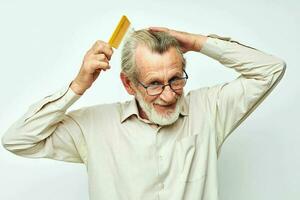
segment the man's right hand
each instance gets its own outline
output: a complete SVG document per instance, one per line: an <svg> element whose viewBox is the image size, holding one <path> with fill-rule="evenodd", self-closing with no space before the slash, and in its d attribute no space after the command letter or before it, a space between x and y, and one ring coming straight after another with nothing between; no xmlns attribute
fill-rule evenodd
<svg viewBox="0 0 300 200"><path fill-rule="evenodd" d="M100 73L102 70L107 71L105 70L110 69L109 62L113 53L113 50L108 43L98 40L86 54L84 57L82 65L78 74L71 84L70 88L76 93L76 94L81 95L89 88L90 88L93 83L98 77Z"/></svg>

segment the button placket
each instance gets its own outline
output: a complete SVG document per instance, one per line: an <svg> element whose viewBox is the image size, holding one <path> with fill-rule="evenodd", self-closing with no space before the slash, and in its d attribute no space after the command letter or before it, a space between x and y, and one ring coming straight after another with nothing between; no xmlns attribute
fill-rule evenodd
<svg viewBox="0 0 300 200"><path fill-rule="evenodd" d="M158 188L160 191L164 189L164 187L165 187L162 179L161 178L163 166L162 167L163 163L162 160L163 158L160 147L159 139L159 135L160 129L159 127L156 132L156 148L157 158L158 174L158 178L160 182L158 184Z"/></svg>
<svg viewBox="0 0 300 200"><path fill-rule="evenodd" d="M163 157L160 153L159 155L159 160L162 161L163 159Z"/></svg>
<svg viewBox="0 0 300 200"><path fill-rule="evenodd" d="M162 152L160 151L162 151L160 147L159 137L160 135L159 136L160 127L157 131L157 136L156 140L157 150L158 163L159 175L163 174L162 173L162 171L163 165L162 167L163 163L162 161L163 159Z"/></svg>

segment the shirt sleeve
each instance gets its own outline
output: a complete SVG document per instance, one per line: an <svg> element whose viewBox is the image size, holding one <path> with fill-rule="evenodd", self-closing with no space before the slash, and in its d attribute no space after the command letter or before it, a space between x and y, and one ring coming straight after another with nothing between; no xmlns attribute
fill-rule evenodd
<svg viewBox="0 0 300 200"><path fill-rule="evenodd" d="M216 60L226 67L231 68L238 72L241 75L236 79L230 82L214 86L207 89L205 97L209 107L209 112L211 115L212 123L215 129L217 150L219 154L219 150L225 140L249 115L259 105L278 83L284 74L286 66L285 62L279 58L256 49L239 43L228 38L215 35L209 35L208 39L204 45L200 52Z"/></svg>
<svg viewBox="0 0 300 200"><path fill-rule="evenodd" d="M2 144L7 150L17 155L32 158L49 158L63 161L81 163L86 163L86 146L84 137L80 127L72 117L66 114L66 110L81 96L76 94L70 89L68 85L59 91L51 95L32 105L27 112L8 129L2 138Z"/></svg>

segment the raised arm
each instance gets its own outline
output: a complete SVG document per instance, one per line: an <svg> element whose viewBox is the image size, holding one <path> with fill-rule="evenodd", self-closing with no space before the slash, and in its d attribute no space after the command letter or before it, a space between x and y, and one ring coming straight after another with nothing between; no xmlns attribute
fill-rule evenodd
<svg viewBox="0 0 300 200"><path fill-rule="evenodd" d="M208 40L203 46L200 52L216 60L226 67L233 69L241 75L234 80L230 82L214 86L207 89L207 101L211 110L213 122L216 134L218 153L221 146L225 140L255 109L267 96L274 88L281 79L285 71L286 65L282 59L253 48L241 44L228 38L221 37L214 35L210 35Z"/></svg>
<svg viewBox="0 0 300 200"><path fill-rule="evenodd" d="M106 43L98 40L85 55L80 71L72 83L56 93L45 98L31 106L27 112L8 129L2 138L2 144L8 151L21 156L35 158L49 158L63 161L84 163L87 162L87 149L84 135L79 124L72 118L73 113L66 114L67 109L88 89L97 78L102 70L109 69L109 61L113 52L111 47Z"/></svg>
<svg viewBox="0 0 300 200"><path fill-rule="evenodd" d="M199 105L199 109L203 109L207 116L211 118L212 124L216 137L216 144L218 152L225 139L232 133L234 129L240 125L249 115L267 96L281 79L285 71L286 65L282 59L236 42L227 37L222 37L215 35L210 35L206 36L177 31L161 27L153 27L149 30L156 31L162 31L167 32L175 37L181 45L183 52L193 51L202 53L216 60L226 67L231 68L241 74L238 78L230 82L190 92L190 96L197 102L192 102Z"/></svg>

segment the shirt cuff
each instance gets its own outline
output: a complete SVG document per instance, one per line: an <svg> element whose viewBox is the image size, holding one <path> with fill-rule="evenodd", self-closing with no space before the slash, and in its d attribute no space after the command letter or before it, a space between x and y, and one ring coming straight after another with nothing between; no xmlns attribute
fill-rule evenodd
<svg viewBox="0 0 300 200"><path fill-rule="evenodd" d="M38 112L42 110L42 109L51 110L60 110L64 112L76 101L82 96L78 95L71 90L70 86L69 88L70 84L68 84L60 90L53 94L45 97L43 99L36 103L30 106L28 111L27 112L24 117L25 119L26 120L30 118Z"/></svg>
<svg viewBox="0 0 300 200"><path fill-rule="evenodd" d="M77 94L68 86L68 87L63 90L66 90L63 94L58 96L57 100L54 100L53 103L56 107L62 110L66 110L82 96Z"/></svg>
<svg viewBox="0 0 300 200"><path fill-rule="evenodd" d="M214 35L208 35L208 38L202 47L201 51L200 49L200 53L201 53L219 61L220 61L221 57L228 47L228 43L230 43L231 39L227 37L222 37Z"/></svg>

